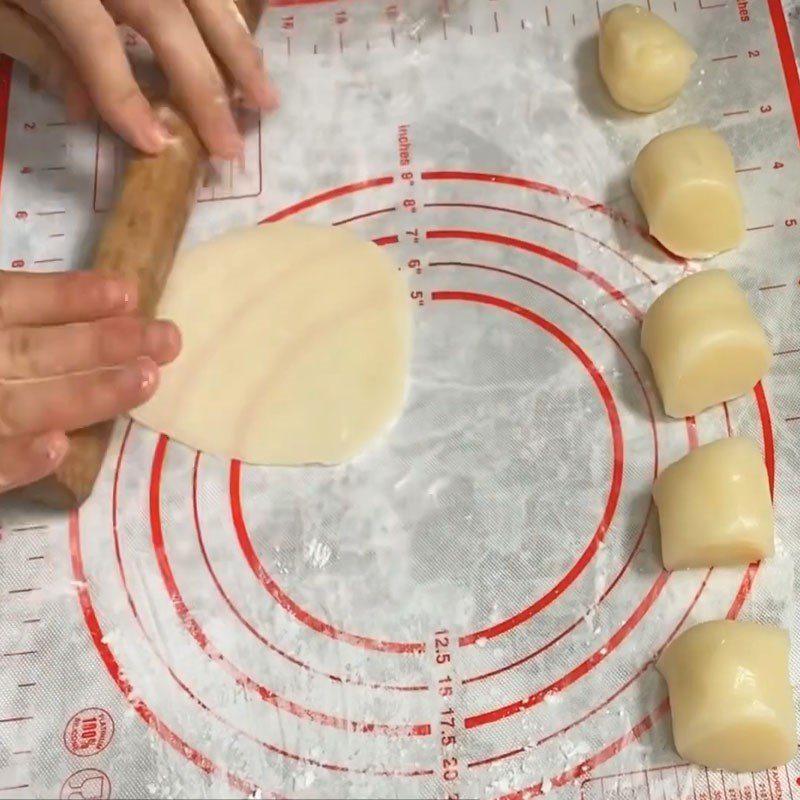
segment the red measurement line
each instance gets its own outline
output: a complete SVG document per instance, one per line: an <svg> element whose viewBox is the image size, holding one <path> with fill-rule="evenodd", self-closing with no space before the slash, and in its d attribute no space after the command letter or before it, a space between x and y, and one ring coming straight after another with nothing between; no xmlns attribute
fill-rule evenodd
<svg viewBox="0 0 800 800"><path fill-rule="evenodd" d="M628 299L626 295L612 285L602 276L590 269L586 268L571 258L536 243L501 235L481 231L465 230L452 230L446 229L427 231L425 235L427 239L458 239L487 242L503 245L534 254L572 270L592 281L627 310L637 319L641 319L643 313Z"/></svg>
<svg viewBox="0 0 800 800"><path fill-rule="evenodd" d="M53 258L49 259L36 260L32 263L37 264L60 263L61 263L65 260L62 258Z"/></svg>
<svg viewBox="0 0 800 800"><path fill-rule="evenodd" d="M468 768L473 768L490 764L525 752L526 748L524 746L513 750L468 763Z"/></svg>
<svg viewBox="0 0 800 800"><path fill-rule="evenodd" d="M713 62L718 62L725 61L738 58L738 54L733 54L731 55L723 56L710 59Z"/></svg>
<svg viewBox="0 0 800 800"><path fill-rule="evenodd" d="M32 716L18 716L20 717L15 717L0 719L0 724L7 723L11 723L27 721L34 719Z"/></svg>
<svg viewBox="0 0 800 800"><path fill-rule="evenodd" d="M250 677L220 651L205 632L187 605L178 585L165 546L164 530L161 517L161 477L169 440L163 434L159 439L153 458L150 487L150 512L152 541L156 562L175 611L184 627L211 661L226 671L240 686L281 711L287 711L297 717L317 724L355 733L371 733L388 736L430 736L431 729L429 724L397 725L350 720L304 706L278 694ZM231 482L240 469L240 462L231 462ZM231 491L232 500L240 502L239 493ZM241 517L241 506L233 511Z"/></svg>
<svg viewBox="0 0 800 800"><path fill-rule="evenodd" d="M27 651L11 651L1 654L5 657L12 657L32 655L36 654L39 651L35 650L29 650Z"/></svg>
<svg viewBox="0 0 800 800"><path fill-rule="evenodd" d="M438 203L424 203L425 208L470 208L497 211L535 220L557 227L583 237L627 262L633 269L641 274L653 285L657 283L655 279L621 252L598 239L577 229L553 219L537 214L507 207L483 204L456 202L442 202Z"/></svg>
<svg viewBox="0 0 800 800"><path fill-rule="evenodd" d="M41 590L37 587L31 587L27 588L15 589L9 590L8 594L19 594L30 593Z"/></svg>
<svg viewBox="0 0 800 800"><path fill-rule="evenodd" d="M332 223L334 227L337 226L349 223L355 221L375 216L382 214L396 211L396 207L393 206L349 217L345 219Z"/></svg>
<svg viewBox="0 0 800 800"><path fill-rule="evenodd" d="M269 223L279 221L287 217L301 212L320 203L329 201L349 194L368 189L394 184L394 177L387 176L347 185L318 194L279 211L262 220L261 223Z"/></svg>
<svg viewBox="0 0 800 800"><path fill-rule="evenodd" d="M740 110L725 112L721 116L726 117L749 114L749 110L745 109L744 110Z"/></svg>
<svg viewBox="0 0 800 800"><path fill-rule="evenodd" d="M759 231L762 230L771 229L775 227L773 223L764 225L752 227L745 229L749 232Z"/></svg>
<svg viewBox="0 0 800 800"><path fill-rule="evenodd" d="M759 287L759 291L767 291L777 289L784 288L789 284L785 283L780 284L776 284Z"/></svg>
<svg viewBox="0 0 800 800"><path fill-rule="evenodd" d="M391 244L397 244L399 241L399 237L396 235L389 235L391 236L380 237L373 239L373 243L379 246L385 246Z"/></svg>
<svg viewBox="0 0 800 800"><path fill-rule="evenodd" d="M645 615L647 610L662 591L669 578L670 573L662 572L645 597L631 616L626 624L615 633L603 646L557 681L516 702L465 718L464 724L467 729L475 728L498 721L540 704L549 695L559 693L574 683L590 671L596 665L607 658L627 637Z"/></svg>
<svg viewBox="0 0 800 800"><path fill-rule="evenodd" d="M781 0L766 0L768 5L786 83L788 96L792 110L798 135L800 137L800 76L797 69L794 50L785 15L782 7Z"/></svg>
<svg viewBox="0 0 800 800"><path fill-rule="evenodd" d="M98 620L95 614L88 591L88 585L81 557L79 520L77 511L73 511L69 518L70 545L73 574L75 578L78 597L85 622L95 647L112 679L126 700L148 726L178 753L209 775L220 774L226 778L233 788L250 796L261 790L230 772L219 767L202 753L194 748L163 723L137 694L118 664L106 642ZM274 793L269 793L268 797L275 797Z"/></svg>

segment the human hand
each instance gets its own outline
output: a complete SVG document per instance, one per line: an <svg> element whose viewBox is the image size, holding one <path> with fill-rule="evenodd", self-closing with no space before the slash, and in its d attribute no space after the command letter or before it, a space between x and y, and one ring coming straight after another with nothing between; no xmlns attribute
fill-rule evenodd
<svg viewBox="0 0 800 800"><path fill-rule="evenodd" d="M69 445L66 433L127 412L149 399L157 387L159 366L174 360L180 349L180 334L172 322L146 321L136 316L137 300L134 286L91 273L19 274L0 272L0 493L31 483L54 471L66 455Z"/></svg>
<svg viewBox="0 0 800 800"><path fill-rule="evenodd" d="M93 104L104 119L120 136L142 151L154 154L164 149L170 135L154 113L135 80L116 26L124 23L140 33L149 43L168 78L175 100L191 118L199 134L213 156L230 160L239 156L244 145L233 116L225 83L211 53L224 66L246 104L265 109L275 106L278 96L266 77L259 52L232 0L0 0L0 51L26 64L49 88L64 94L71 117L84 118Z"/></svg>

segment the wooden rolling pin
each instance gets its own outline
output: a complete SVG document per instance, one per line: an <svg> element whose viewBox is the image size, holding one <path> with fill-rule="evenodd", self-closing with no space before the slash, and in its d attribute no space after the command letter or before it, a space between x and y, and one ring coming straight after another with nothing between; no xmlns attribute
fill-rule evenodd
<svg viewBox="0 0 800 800"><path fill-rule="evenodd" d="M135 281L138 285L139 309L144 317L152 318L171 268L188 219L194 206L197 188L205 167L207 152L190 125L165 102L154 104L160 119L166 124L174 139L159 156L134 155L125 171L121 191L102 231L92 266L98 272ZM70 448L64 461L54 474L28 488L24 495L49 506L62 509L76 508L90 495L106 454L113 426L113 420L69 433ZM265 0L236 0L236 5L252 33L258 26Z"/></svg>

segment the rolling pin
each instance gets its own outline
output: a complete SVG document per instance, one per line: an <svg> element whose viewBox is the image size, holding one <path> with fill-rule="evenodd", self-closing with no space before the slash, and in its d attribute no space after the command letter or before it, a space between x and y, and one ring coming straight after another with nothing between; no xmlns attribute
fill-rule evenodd
<svg viewBox="0 0 800 800"><path fill-rule="evenodd" d="M207 162L207 151L189 124L167 102L155 102L154 109L172 135L172 141L159 156L134 155L125 170L120 194L102 230L91 268L106 275L132 280L138 284L139 311L146 318L153 317L194 204L197 188ZM76 509L90 495L106 455L114 423L109 421L69 433L70 448L64 461L52 475L26 489L24 496L58 509ZM264 7L264 0L236 0L236 5L251 32L257 27Z"/></svg>

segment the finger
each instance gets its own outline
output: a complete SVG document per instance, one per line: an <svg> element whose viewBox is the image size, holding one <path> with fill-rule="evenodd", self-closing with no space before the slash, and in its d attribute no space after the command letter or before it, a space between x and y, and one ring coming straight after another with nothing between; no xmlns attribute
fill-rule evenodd
<svg viewBox="0 0 800 800"><path fill-rule="evenodd" d="M134 284L92 273L68 272L44 274L33 274L0 272L0 328L24 325L47 325L96 320L105 317L134 311L137 306L137 292Z"/></svg>
<svg viewBox="0 0 800 800"><path fill-rule="evenodd" d="M98 0L52 0L35 6L43 15L42 19L59 40L77 68L97 109L109 125L133 146L148 153L161 153L170 137L155 115L136 82L114 22Z"/></svg>
<svg viewBox="0 0 800 800"><path fill-rule="evenodd" d="M26 327L0 331L0 375L7 379L45 378L69 373L121 365L146 355L160 366L177 358L180 347L180 335L175 325L165 321L148 322L140 318L128 317L115 317L94 322L48 327Z"/></svg>
<svg viewBox="0 0 800 800"><path fill-rule="evenodd" d="M82 87L62 48L44 25L38 20L16 7L0 3L0 53L4 53L28 67L31 72L38 77L47 89L58 94L78 96Z"/></svg>
<svg viewBox="0 0 800 800"><path fill-rule="evenodd" d="M268 79L264 69L262 56L235 4L216 0L187 0L187 4L207 44L226 69L235 84L239 86L248 102L257 108L270 109L278 104L278 93Z"/></svg>
<svg viewBox="0 0 800 800"><path fill-rule="evenodd" d="M160 0L146 3L118 0L114 7L124 14L125 21L148 41L169 80L172 93L178 103L191 118L196 128L212 155L229 159L239 157L243 149L243 141L233 116L225 84L191 15L182 0Z"/></svg>
<svg viewBox="0 0 800 800"><path fill-rule="evenodd" d="M34 437L18 437L0 440L0 493L24 486L46 477L58 467L67 453L69 444L66 435L60 432L50 432Z"/></svg>
<svg viewBox="0 0 800 800"><path fill-rule="evenodd" d="M0 437L42 433L53 429L70 431L82 428L127 412L146 401L155 391L158 380L158 367L151 359L143 357L127 365L41 380L25 381L7 381L0 384Z"/></svg>

